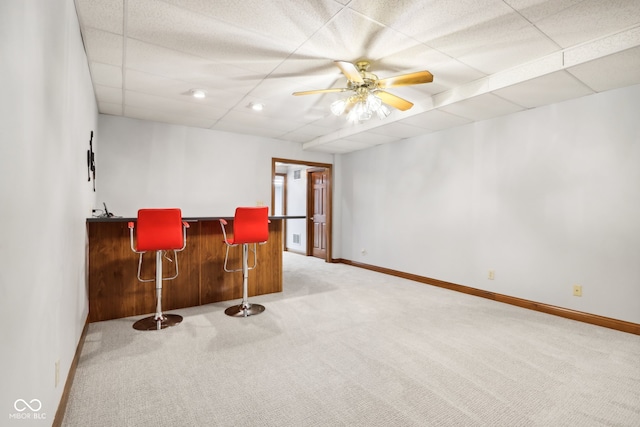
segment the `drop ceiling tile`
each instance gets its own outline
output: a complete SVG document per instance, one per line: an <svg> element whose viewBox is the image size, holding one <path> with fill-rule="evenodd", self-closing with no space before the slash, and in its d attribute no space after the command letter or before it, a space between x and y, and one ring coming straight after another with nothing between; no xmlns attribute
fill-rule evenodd
<svg viewBox="0 0 640 427"><path fill-rule="evenodd" d="M235 121L241 123L245 126L266 129L271 129L275 131L280 135L293 131L299 128L303 123L298 122L291 120L279 119L266 116L258 112L251 111L249 108L242 111L236 109L228 112L223 119L226 121Z"/></svg>
<svg viewBox="0 0 640 427"><path fill-rule="evenodd" d="M117 104L122 105L122 89L105 86L98 85L94 85L97 101L103 103Z"/></svg>
<svg viewBox="0 0 640 427"><path fill-rule="evenodd" d="M213 125L214 121L206 118L189 116L182 116L174 114L169 111L161 111L153 110L143 107L141 108L128 105L125 109L124 113L126 117L150 121L188 126L208 129Z"/></svg>
<svg viewBox="0 0 640 427"><path fill-rule="evenodd" d="M333 129L340 127L344 124L344 118L341 120L329 111L326 106L318 104L306 110L299 112L299 116L304 123L315 126Z"/></svg>
<svg viewBox="0 0 640 427"><path fill-rule="evenodd" d="M228 111L226 109L196 102L198 100L188 101L181 101L169 98L126 90L125 95L125 113L129 111L129 107L140 109L147 109L154 112L160 113L173 114L176 116L199 118L212 123L224 115Z"/></svg>
<svg viewBox="0 0 640 427"><path fill-rule="evenodd" d="M518 13L522 14L525 18L534 23L550 16L558 13L583 1L584 0L505 0L506 3L515 9Z"/></svg>
<svg viewBox="0 0 640 427"><path fill-rule="evenodd" d="M580 43L598 38L640 22L640 2L636 0L610 0L605 2L600 0L585 0L535 23L537 27L562 47L566 48Z"/></svg>
<svg viewBox="0 0 640 427"><path fill-rule="evenodd" d="M77 10L80 20L84 26L121 35L123 34L123 0L75 0Z"/></svg>
<svg viewBox="0 0 640 427"><path fill-rule="evenodd" d="M306 125L302 126L295 130L290 132L283 135L283 139L285 139L297 142L305 143L333 132L332 128L318 126L311 124Z"/></svg>
<svg viewBox="0 0 640 427"><path fill-rule="evenodd" d="M324 27L314 34L297 50L299 54L334 60L356 61L360 59L366 59L373 62L415 45L416 41L397 31L385 27L349 9L345 9Z"/></svg>
<svg viewBox="0 0 640 427"><path fill-rule="evenodd" d="M487 74L492 74L547 55L558 50L558 46L533 27L525 26L521 28L495 35L492 39L486 38L476 47L467 53L458 56L458 60L470 66ZM501 28L507 28L507 25L500 25Z"/></svg>
<svg viewBox="0 0 640 427"><path fill-rule="evenodd" d="M484 94L490 91L490 81L488 77L470 82L464 85L458 86L438 94L433 97L433 107L441 107L470 98L476 97L479 95Z"/></svg>
<svg viewBox="0 0 640 427"><path fill-rule="evenodd" d="M244 93L254 87L256 83L243 78L252 73L250 71L213 60L134 40L129 40L127 44L127 68L149 74L193 83L199 85L205 85L210 88L221 89L227 91L235 91Z"/></svg>
<svg viewBox="0 0 640 427"><path fill-rule="evenodd" d="M339 68L334 64L333 59L324 57L318 58L311 56L306 56L296 52L281 63L269 74L264 76L265 78L281 80L290 79L294 79L303 77L307 79L320 79L325 80L330 79L335 80L334 83L338 83L337 80L344 77L341 73Z"/></svg>
<svg viewBox="0 0 640 427"><path fill-rule="evenodd" d="M307 135L310 137L309 140L325 135L333 131L333 128L316 125L312 123L311 124L307 124L295 130L290 133L294 133L303 135Z"/></svg>
<svg viewBox="0 0 640 427"><path fill-rule="evenodd" d="M437 93L452 86L463 84L485 76L486 74L479 71L451 57L422 44L418 44L409 48L399 51L384 58L379 61L372 64L372 69L379 78L384 78L417 71L426 70L432 73L434 77L434 82L425 85L430 87L435 85L435 89L428 90ZM378 71L378 65L381 65L390 70L388 72Z"/></svg>
<svg viewBox="0 0 640 427"><path fill-rule="evenodd" d="M339 119L330 112L330 107L333 102L345 97L346 94L336 93L330 93L326 94L319 94L299 96L290 96L282 100L284 108L290 108L306 121L315 121L319 120L324 123L317 123L318 125L335 127L343 124L344 120L336 120Z"/></svg>
<svg viewBox="0 0 640 427"><path fill-rule="evenodd" d="M240 2L213 2L209 0L164 0L168 3L217 20L236 27L242 28L260 35L266 43L270 40L276 40L297 45L301 44L336 14L343 7L331 0L297 1L293 2L288 0L247 0Z"/></svg>
<svg viewBox="0 0 640 427"><path fill-rule="evenodd" d="M485 73L493 72L513 66L522 61L541 56L558 48L552 43L525 19L502 2L489 0L473 2L434 1L427 3L423 1L403 1L398 4L390 2L383 5L370 6L368 1L363 0L352 3L350 6L364 13L369 13L384 24L389 25L429 46L437 48L441 52ZM415 19L415 16L426 16L423 20ZM526 49L521 48L520 42L526 43Z"/></svg>
<svg viewBox="0 0 640 427"><path fill-rule="evenodd" d="M206 105L222 109L230 108L234 106L242 99L243 95L236 92L229 92L218 90L201 85L195 85L192 83L163 77L132 70L128 70L126 74L126 89L137 92L155 95L180 101L193 103L197 105ZM197 99L192 96L192 89L201 89L206 91L208 95L205 99Z"/></svg>
<svg viewBox="0 0 640 427"><path fill-rule="evenodd" d="M349 7L355 11L385 25L410 34L413 28L427 25L430 26L434 24L434 20L429 19L428 22L422 22L421 25L416 25L415 18L419 16L423 17L437 14L436 6L433 1L415 0L377 1L361 0L353 0L349 3Z"/></svg>
<svg viewBox="0 0 640 427"><path fill-rule="evenodd" d="M640 47L626 50L616 54L604 57L600 59L569 68L567 70L592 89L598 92L634 85L640 83Z"/></svg>
<svg viewBox="0 0 640 427"><path fill-rule="evenodd" d="M282 139L285 139L292 142L301 143L305 143L310 141L314 139L316 137L303 132L293 131L282 135Z"/></svg>
<svg viewBox="0 0 640 427"><path fill-rule="evenodd" d="M527 108L532 108L548 104L560 102L594 93L587 86L570 74L564 71L559 71L554 73L546 75L492 92L500 97Z"/></svg>
<svg viewBox="0 0 640 427"><path fill-rule="evenodd" d="M336 116L329 111L329 106L327 103L326 108L323 116L314 120L310 121L310 124L320 127L327 128L333 130L348 128L352 128L358 124L355 125L347 120L345 115L340 116Z"/></svg>
<svg viewBox="0 0 640 427"><path fill-rule="evenodd" d="M305 91L310 90L346 87L346 78L343 78L341 74L306 75L302 71L301 73L287 78L275 78L267 77L263 80L257 83L251 92L253 96L262 96L266 97L287 95L284 98L293 97L293 92ZM323 96L342 96L338 93L334 94L327 94L307 95L296 97L297 100L316 100Z"/></svg>
<svg viewBox="0 0 640 427"><path fill-rule="evenodd" d="M564 66L568 68L574 66L611 55L640 45L640 24L636 27L607 36L594 41L585 43L566 50L563 53Z"/></svg>
<svg viewBox="0 0 640 427"><path fill-rule="evenodd" d="M406 0L398 2L372 2L368 0L354 0L349 6L354 9L369 16L378 21L432 47L434 40L446 37L453 37L466 31L483 25L505 15L513 13L513 10L502 1L492 0L459 1L443 0L433 0L426 2L422 0Z"/></svg>
<svg viewBox="0 0 640 427"><path fill-rule="evenodd" d="M340 98L336 96L329 97L329 95L321 96L317 95L301 96L284 95L284 97L275 96L271 98L254 98L248 95L241 104L236 108L244 112L247 104L251 102L261 102L265 104L265 109L261 112L266 116L275 119L281 119L293 121L297 123L313 124L320 127L328 127L334 129L346 125L345 116L337 117L331 113L330 106L333 101Z"/></svg>
<svg viewBox="0 0 640 427"><path fill-rule="evenodd" d="M191 89L195 89L192 84L184 81L138 71L129 68L126 72L126 89L129 90L142 93L153 94L167 98L173 98L185 101L190 101L192 97L190 91Z"/></svg>
<svg viewBox="0 0 640 427"><path fill-rule="evenodd" d="M520 111L525 108L503 99L493 94L487 93L439 108L443 111L447 112L476 121L483 120L508 114Z"/></svg>
<svg viewBox="0 0 640 427"><path fill-rule="evenodd" d="M123 113L122 104L116 104L104 102L98 102L98 109L99 113L104 114L120 116L124 114Z"/></svg>
<svg viewBox="0 0 640 427"><path fill-rule="evenodd" d="M98 63L102 63L122 67L123 51L123 40L122 36L104 31L88 28L83 33L83 39L89 61Z"/></svg>
<svg viewBox="0 0 640 427"><path fill-rule="evenodd" d="M215 19L164 3L151 0L138 0L129 3L128 18L128 37L158 45L204 58L212 59L257 72L270 72L296 48L295 44L283 45L272 40L267 44L261 35L245 31ZM190 31L183 31L186 27Z"/></svg>
<svg viewBox="0 0 640 427"><path fill-rule="evenodd" d="M94 62L89 63L93 84L118 88L122 88L122 68L117 66Z"/></svg>
<svg viewBox="0 0 640 427"><path fill-rule="evenodd" d="M548 54L559 49L557 45L551 41L528 21L513 11L509 13L505 13L492 19L443 37L432 40L429 44L440 51L455 58L471 67L488 74L497 72ZM526 45L526 49L521 48Z"/></svg>
<svg viewBox="0 0 640 427"><path fill-rule="evenodd" d="M254 98L250 96L246 96L237 105L232 108L232 111L236 111L242 114L257 115L261 117L261 120L270 121L284 121L297 124L299 126L310 121L303 116L303 111L290 108L290 102L287 100L274 99L271 103L269 99L258 98ZM263 104L263 110L258 112L252 110L252 105Z"/></svg>

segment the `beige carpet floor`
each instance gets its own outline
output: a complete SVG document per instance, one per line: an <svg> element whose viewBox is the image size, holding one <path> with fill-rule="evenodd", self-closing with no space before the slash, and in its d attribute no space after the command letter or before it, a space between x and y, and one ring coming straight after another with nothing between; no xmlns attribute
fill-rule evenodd
<svg viewBox="0 0 640 427"><path fill-rule="evenodd" d="M63 423L70 426L379 426L640 426L640 337L540 313L341 264L328 264L318 259L284 253L284 292L250 298L266 306L266 312L250 318L230 318L223 310L237 300L175 311L185 317L181 325L161 331L141 332L131 328L137 317L90 324Z"/></svg>

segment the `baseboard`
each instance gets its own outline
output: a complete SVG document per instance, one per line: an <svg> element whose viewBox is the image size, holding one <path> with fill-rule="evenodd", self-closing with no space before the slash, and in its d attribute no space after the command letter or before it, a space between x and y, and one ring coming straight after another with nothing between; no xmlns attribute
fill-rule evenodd
<svg viewBox="0 0 640 427"><path fill-rule="evenodd" d="M85 340L89 324L89 318L87 317L83 330L72 362L69 371L60 402L53 422L52 427L61 427L68 402L69 397L79 360Z"/></svg>
<svg viewBox="0 0 640 427"><path fill-rule="evenodd" d="M492 300L574 320L637 335L640 335L640 324L615 319L578 311L496 293L440 280L399 271L344 259L339 258L332 261L366 269L427 284Z"/></svg>

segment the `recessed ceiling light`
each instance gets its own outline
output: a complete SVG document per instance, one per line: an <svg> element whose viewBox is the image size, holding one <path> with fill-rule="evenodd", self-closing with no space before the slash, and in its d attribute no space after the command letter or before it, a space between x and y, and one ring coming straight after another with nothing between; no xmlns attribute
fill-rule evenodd
<svg viewBox="0 0 640 427"><path fill-rule="evenodd" d="M249 104L248 107L255 111L262 111L264 108L264 104L260 103L253 103L253 102Z"/></svg>
<svg viewBox="0 0 640 427"><path fill-rule="evenodd" d="M196 98L201 99L206 97L206 91L199 89L192 89L191 92L192 96Z"/></svg>

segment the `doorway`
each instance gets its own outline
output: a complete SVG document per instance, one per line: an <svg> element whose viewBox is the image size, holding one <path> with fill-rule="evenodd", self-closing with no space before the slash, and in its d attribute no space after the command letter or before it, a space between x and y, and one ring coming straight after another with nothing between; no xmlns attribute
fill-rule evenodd
<svg viewBox="0 0 640 427"><path fill-rule="evenodd" d="M272 158L272 215L277 215L276 212L284 212L280 215L299 216L304 216L306 219L292 219L284 221L284 245L286 250L323 259L327 262L331 262L331 246L332 236L331 219L332 193L331 189L332 165L330 164L286 159Z"/></svg>

